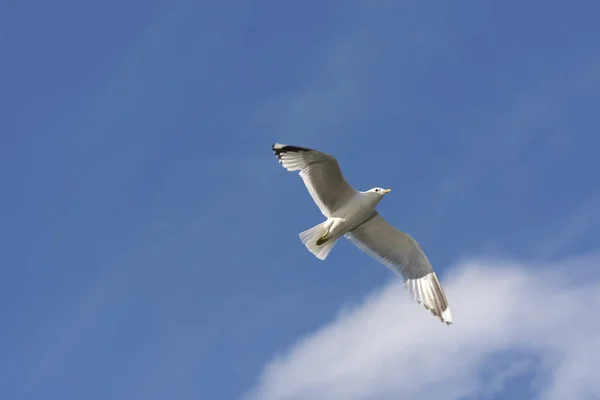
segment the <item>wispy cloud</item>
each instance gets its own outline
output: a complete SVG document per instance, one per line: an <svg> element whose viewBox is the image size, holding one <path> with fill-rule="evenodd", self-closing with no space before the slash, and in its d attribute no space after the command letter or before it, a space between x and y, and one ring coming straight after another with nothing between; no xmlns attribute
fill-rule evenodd
<svg viewBox="0 0 600 400"><path fill-rule="evenodd" d="M253 123L258 125L261 132L270 131L271 139L286 142L296 142L301 139L307 145L316 145L318 140L330 137L346 124L361 104L360 93L364 75L362 58L365 39L358 33L341 39L337 38L323 43L315 52L315 59L323 59L315 72L310 72L304 77L306 84L284 94L273 97L258 108Z"/></svg>
<svg viewBox="0 0 600 400"><path fill-rule="evenodd" d="M600 320L590 314L589 305L600 303L600 277L595 269L600 258L595 254L583 257L566 259L552 265L537 265L509 260L472 259L463 261L452 268L444 283L456 318L456 324L451 327L443 326L410 300L397 280L378 290L352 309L343 311L331 322L300 340L283 354L277 356L264 367L255 388L247 395L247 399L284 400L316 398L339 399L370 399L425 398L448 399L489 397L506 389L508 380L534 375L540 384L529 387L541 399L586 399L600 394L600 374L592 361L600 358Z"/></svg>
<svg viewBox="0 0 600 400"><path fill-rule="evenodd" d="M553 153L558 159L561 153L573 145L577 135L581 135L580 131L568 127L568 120L572 117L567 110L592 87L597 87L600 80L598 69L599 61L595 58L574 55L565 66L540 73L537 78L517 90L508 100L508 104L504 110L494 110L493 117L482 111L483 116L471 116L461 123L465 125L468 139L461 150L457 152L449 166L447 173L437 185L437 195L434 199L435 204L429 218L425 223L428 230L433 230L434 225L453 202L457 202L470 194L474 188L490 181L510 181L513 190L525 190L537 179L548 174L547 163L542 163L539 157L532 157L531 148L540 153ZM549 256L556 253L542 250L538 252ZM559 237L552 241L560 242L563 238ZM594 206L586 206L590 211ZM583 228L573 227L577 231ZM578 227L581 223L574 222Z"/></svg>
<svg viewBox="0 0 600 400"><path fill-rule="evenodd" d="M587 200L574 210L570 212L565 221L561 221L558 227L552 231L551 236L542 241L538 247L536 253L540 258L547 259L554 257L580 237L593 226L597 226L600 218L600 194Z"/></svg>

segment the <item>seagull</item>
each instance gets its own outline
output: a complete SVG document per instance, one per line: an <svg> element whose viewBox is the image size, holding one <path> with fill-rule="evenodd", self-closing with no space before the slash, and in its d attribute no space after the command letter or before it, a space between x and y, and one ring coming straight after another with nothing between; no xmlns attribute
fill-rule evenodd
<svg viewBox="0 0 600 400"><path fill-rule="evenodd" d="M376 187L366 191L358 191L348 184L341 171L338 161L332 155L309 148L275 143L272 149L280 164L289 171L298 171L312 198L327 220L299 234L300 239L309 251L321 260L325 260L339 238L343 236L348 239L364 252L380 262L402 277L404 286L414 299L421 304L442 322L448 325L453 323L451 312L443 289L425 253L415 239L386 222L376 210L376 205L392 190Z"/></svg>

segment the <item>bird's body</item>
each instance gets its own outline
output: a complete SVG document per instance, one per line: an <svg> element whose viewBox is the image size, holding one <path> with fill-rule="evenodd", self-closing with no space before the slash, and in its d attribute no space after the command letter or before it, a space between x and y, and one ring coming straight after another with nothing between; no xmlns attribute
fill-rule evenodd
<svg viewBox="0 0 600 400"><path fill-rule="evenodd" d="M312 149L275 143L272 148L280 162L288 171L298 171L313 199L325 217L325 221L299 234L301 240L310 252L320 259L325 260L339 238L344 236L365 252L402 276L406 288L418 302L422 304L443 322L451 324L452 318L444 292L427 258L418 243L411 237L385 222L376 210L376 206L391 189L374 188L364 192L357 191L348 184L342 174L337 161L333 156Z"/></svg>
<svg viewBox="0 0 600 400"><path fill-rule="evenodd" d="M332 213L326 220L325 227L329 232L330 236L338 238L355 228L365 221L375 209L382 197L378 195L374 195L369 192L356 192L344 206Z"/></svg>

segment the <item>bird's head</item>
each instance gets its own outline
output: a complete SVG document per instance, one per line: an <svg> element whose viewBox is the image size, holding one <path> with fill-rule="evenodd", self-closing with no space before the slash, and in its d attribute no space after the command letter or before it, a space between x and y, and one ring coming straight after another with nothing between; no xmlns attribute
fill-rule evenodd
<svg viewBox="0 0 600 400"><path fill-rule="evenodd" d="M369 190L367 191L378 195L383 196L388 193L391 192L391 189L385 189L378 187L376 187Z"/></svg>

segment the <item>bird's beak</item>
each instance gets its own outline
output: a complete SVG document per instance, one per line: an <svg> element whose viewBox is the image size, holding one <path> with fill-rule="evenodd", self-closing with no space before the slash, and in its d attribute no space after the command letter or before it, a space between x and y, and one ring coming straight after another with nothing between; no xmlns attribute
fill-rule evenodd
<svg viewBox="0 0 600 400"><path fill-rule="evenodd" d="M391 193L391 189L386 189L382 192L385 194L389 193L390 191Z"/></svg>

